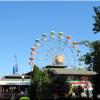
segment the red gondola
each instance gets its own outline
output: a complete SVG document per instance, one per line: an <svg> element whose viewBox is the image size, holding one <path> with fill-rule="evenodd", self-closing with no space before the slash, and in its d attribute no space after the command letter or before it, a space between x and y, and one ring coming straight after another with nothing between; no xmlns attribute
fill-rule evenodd
<svg viewBox="0 0 100 100"><path fill-rule="evenodd" d="M73 45L77 45L79 43L77 42L73 42Z"/></svg>
<svg viewBox="0 0 100 100"><path fill-rule="evenodd" d="M33 47L30 49L33 51L36 49Z"/></svg>
<svg viewBox="0 0 100 100"><path fill-rule="evenodd" d="M32 50L31 55L34 55L36 53L33 51Z"/></svg>
<svg viewBox="0 0 100 100"><path fill-rule="evenodd" d="M70 36L66 36L67 39L70 39L72 37Z"/></svg>

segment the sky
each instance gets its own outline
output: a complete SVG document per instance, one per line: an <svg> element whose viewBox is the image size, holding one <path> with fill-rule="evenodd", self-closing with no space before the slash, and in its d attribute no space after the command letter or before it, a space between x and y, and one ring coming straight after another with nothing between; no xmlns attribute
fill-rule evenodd
<svg viewBox="0 0 100 100"><path fill-rule="evenodd" d="M47 33L47 37L49 34L53 29L56 33L60 32L64 32L64 36L70 35L72 37L72 41L76 41L89 40L89 41L100 40L100 34L98 34L94 35L93 31L92 31L94 20L92 16L95 15L93 8L95 6L99 6L100 2L89 1L87 2L80 1L82 2L76 1L51 1L45 2L47 1L41 1L35 2L37 1L33 1L27 2L29 1L11 2L2 2L1 0L0 5L0 76L7 75L11 75L13 66L16 64L15 59L15 54L17 57L18 65L19 69L19 73L25 73L29 71L31 71L31 67L29 64L29 59L31 50L30 48L34 45L35 39L39 38L40 40L41 38L43 33ZM48 57L46 54L52 54L56 53L56 47L54 53L52 48L52 51L51 48L54 47L63 45L63 41L61 44L59 41L59 43L55 40L50 40L50 41L43 44L43 48L41 45L41 48L37 50L40 53L36 53L35 57L37 58L39 57L40 59ZM47 64L46 60L39 60L34 63L39 64L40 68L44 66ZM69 53L63 52L67 57L68 62L72 62L70 61L74 59L72 58L71 60ZM86 49L82 48L83 52L87 50ZM62 54L62 52L59 48L59 52L61 52ZM49 52L46 51L48 48Z"/></svg>

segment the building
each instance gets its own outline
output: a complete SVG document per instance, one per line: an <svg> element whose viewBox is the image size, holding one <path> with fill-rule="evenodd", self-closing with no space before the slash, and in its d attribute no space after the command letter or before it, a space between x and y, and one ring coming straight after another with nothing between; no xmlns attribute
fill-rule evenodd
<svg viewBox="0 0 100 100"><path fill-rule="evenodd" d="M61 65L63 66L59 65L61 66L57 65L49 65L45 67L44 70L48 70L53 72L54 76L58 76L61 75L59 76L64 75L66 76L66 80L72 83L72 85L79 85L79 84L83 86L84 85L88 83L91 83L93 76L95 76L97 73L93 71L88 71L84 69L85 70L81 69L70 69L66 67L68 66L65 66Z"/></svg>
<svg viewBox="0 0 100 100"><path fill-rule="evenodd" d="M46 66L43 70L48 70L49 72L53 72L53 77L55 78L60 77L65 78L66 83L69 82L70 83L72 88L79 86L80 86L84 89L83 90L85 94L88 89L89 91L89 96L91 97L94 95L92 94L93 88L93 84L92 80L93 78L97 73L93 71L88 71L84 69L70 69L66 67L68 66L65 66L61 65L63 66L59 65L50 65Z"/></svg>
<svg viewBox="0 0 100 100"><path fill-rule="evenodd" d="M61 77L65 76L64 77L66 81L66 82L70 82L72 85L72 87L80 85L82 86L85 91L87 88L88 87L92 89L90 90L93 90L93 86L92 82L93 76L95 76L97 73L93 71L89 71L81 69L69 69L67 66L61 65L61 63L57 65L56 64L52 65L49 65L41 69L44 70L48 70L53 73L53 77L55 78L57 77ZM5 76L0 79L0 98L11 98L9 97L13 94L11 93L17 93L15 92L19 93L20 91L24 91L25 93L26 89L28 89L30 87L31 83L31 73L33 72L29 72L23 75L19 75L15 74L16 75L11 75Z"/></svg>
<svg viewBox="0 0 100 100"><path fill-rule="evenodd" d="M0 100L2 100L9 99L13 93L20 93L18 92L23 91L25 94L25 90L26 92L27 90L30 86L31 82L30 76L23 74L25 75L20 75L17 74L13 75L3 76L0 80Z"/></svg>

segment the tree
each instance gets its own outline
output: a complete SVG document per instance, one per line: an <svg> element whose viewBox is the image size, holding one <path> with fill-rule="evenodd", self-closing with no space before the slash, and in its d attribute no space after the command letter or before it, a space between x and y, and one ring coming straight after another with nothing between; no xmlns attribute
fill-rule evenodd
<svg viewBox="0 0 100 100"><path fill-rule="evenodd" d="M36 100L44 99L42 98L48 95L48 92L45 92L50 90L47 90L50 83L50 79L49 75L47 71L43 71L40 69L35 65L34 64L34 68L32 73L31 80L32 81L31 84L30 95L31 93L30 98L31 96L32 100L34 99L34 100L38 99Z"/></svg>
<svg viewBox="0 0 100 100"><path fill-rule="evenodd" d="M96 40L98 41L89 42L83 41L79 44L82 44L87 46L91 49L90 50L89 52L85 54L83 58L85 58L82 60L84 60L87 65L89 65L88 69L90 70L92 68L94 72L95 70L98 74L95 76L94 76L92 81L94 85L93 96L94 99L97 99L97 95L100 94L100 88L99 90L100 86L100 41ZM87 44L89 45L86 45Z"/></svg>
<svg viewBox="0 0 100 100"><path fill-rule="evenodd" d="M100 41L96 40L98 41L89 42L85 41L80 42L80 44L84 45L90 48L90 52L89 52L84 55L83 54L83 59L79 59L81 60L84 60L86 62L84 63L90 66L87 68L91 69L92 67L93 71L97 71L95 72L100 73Z"/></svg>
<svg viewBox="0 0 100 100"><path fill-rule="evenodd" d="M93 98L96 99L97 99L97 94L100 94L100 89L99 91L100 85L100 41L96 40L98 41L88 42L90 41L81 41L80 44L82 44L90 48L90 52L86 53L85 55L80 58L80 60L85 62L85 64L89 65L88 70L91 70L91 68L98 73L93 79L94 87L93 94ZM93 27L94 25L93 30L95 34L99 32L100 32L100 6L96 7L94 7L95 16L93 16L95 20L95 23L93 25Z"/></svg>
<svg viewBox="0 0 100 100"><path fill-rule="evenodd" d="M54 75L52 83L52 87L54 96L55 96L55 93L59 99L62 99L63 97L63 99L69 96L69 92L71 88L71 84L70 83L66 81L66 76L64 75Z"/></svg>
<svg viewBox="0 0 100 100"><path fill-rule="evenodd" d="M56 92L57 93L59 98L61 98L65 97L65 94L68 93L68 92L70 88L69 84L66 83L66 79L65 75L55 75L53 71L49 70L42 70L40 69L35 65L33 70L31 79L32 81L30 91L30 96L32 100L50 99L54 98L53 95L54 93L54 96Z"/></svg>
<svg viewBox="0 0 100 100"><path fill-rule="evenodd" d="M72 90L72 84L70 82L66 82L66 94L70 95L70 90L72 93L71 88Z"/></svg>
<svg viewBox="0 0 100 100"><path fill-rule="evenodd" d="M94 28L93 29L94 33L96 33L100 32L100 6L96 7L94 7L95 16L93 16L95 20L95 23L93 24Z"/></svg>

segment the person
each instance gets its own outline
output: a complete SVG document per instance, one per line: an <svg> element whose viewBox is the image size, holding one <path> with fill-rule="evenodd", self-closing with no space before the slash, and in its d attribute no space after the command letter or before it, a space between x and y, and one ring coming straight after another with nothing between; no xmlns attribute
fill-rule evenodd
<svg viewBox="0 0 100 100"><path fill-rule="evenodd" d="M87 87L86 92L87 98L89 98L89 89Z"/></svg>
<svg viewBox="0 0 100 100"><path fill-rule="evenodd" d="M76 96L74 92L72 92L72 98L75 98Z"/></svg>
<svg viewBox="0 0 100 100"><path fill-rule="evenodd" d="M89 97L92 98L93 96L93 89L91 85L89 87Z"/></svg>
<svg viewBox="0 0 100 100"><path fill-rule="evenodd" d="M25 94L24 92L25 96L29 96L27 88L25 90Z"/></svg>
<svg viewBox="0 0 100 100"><path fill-rule="evenodd" d="M87 96L85 90L81 93L81 97L83 98L86 98Z"/></svg>

